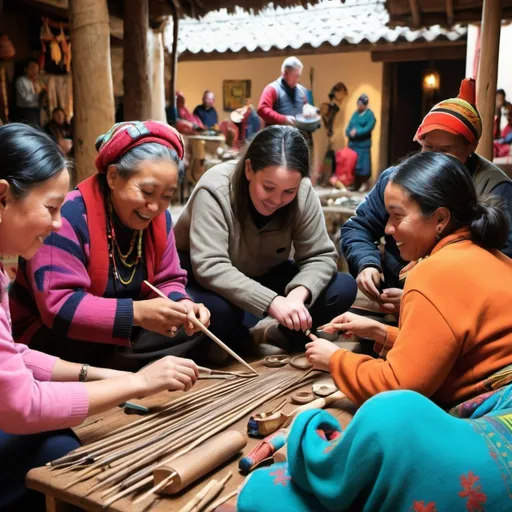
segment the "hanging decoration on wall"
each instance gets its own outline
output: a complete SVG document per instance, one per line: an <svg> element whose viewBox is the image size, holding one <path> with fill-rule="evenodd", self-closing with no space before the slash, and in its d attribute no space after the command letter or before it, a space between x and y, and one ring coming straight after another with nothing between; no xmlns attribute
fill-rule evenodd
<svg viewBox="0 0 512 512"><path fill-rule="evenodd" d="M243 107L245 104L246 99L251 98L251 80L223 80L223 110L227 112Z"/></svg>
<svg viewBox="0 0 512 512"><path fill-rule="evenodd" d="M40 33L41 46L40 69L52 74L64 74L71 72L71 46L69 32L69 24L62 22L57 22L43 17Z"/></svg>

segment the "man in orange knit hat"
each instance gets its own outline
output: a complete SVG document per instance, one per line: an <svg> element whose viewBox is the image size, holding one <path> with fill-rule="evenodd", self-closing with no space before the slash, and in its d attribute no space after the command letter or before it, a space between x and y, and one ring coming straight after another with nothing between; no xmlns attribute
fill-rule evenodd
<svg viewBox="0 0 512 512"><path fill-rule="evenodd" d="M391 167L382 173L371 192L367 195L366 200L356 209L356 214L345 223L341 230L341 249L349 265L350 271L357 281L359 289L368 297L379 304L384 311L394 313L398 312L402 293L404 269L407 263L400 258L399 251L393 238L384 234L385 227L389 217L384 207L384 191L394 167ZM475 106L475 80L465 78L462 82L458 97L442 101L433 107L423 120L413 139L422 146L421 152L432 151L450 154L464 163L472 176L478 195L492 194L504 199L512 219L512 181L497 166L475 153L482 130L481 118ZM502 250L507 256L512 257L512 222L507 245ZM385 236L385 249L383 253L379 250L378 243Z"/></svg>

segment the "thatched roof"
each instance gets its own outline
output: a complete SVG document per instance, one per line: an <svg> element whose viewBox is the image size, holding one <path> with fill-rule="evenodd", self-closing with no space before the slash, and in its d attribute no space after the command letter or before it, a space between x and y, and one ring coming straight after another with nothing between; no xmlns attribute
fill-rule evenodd
<svg viewBox="0 0 512 512"><path fill-rule="evenodd" d="M390 25L394 26L399 25L413 27L427 26L440 24L450 26L456 23L481 22L482 16L482 10L483 0L386 0L386 7L390 14ZM512 0L501 0L502 10L502 19L512 19Z"/></svg>

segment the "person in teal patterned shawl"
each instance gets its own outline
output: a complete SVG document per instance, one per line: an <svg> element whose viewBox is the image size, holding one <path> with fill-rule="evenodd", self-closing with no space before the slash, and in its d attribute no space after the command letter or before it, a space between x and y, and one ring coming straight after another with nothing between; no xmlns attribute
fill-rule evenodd
<svg viewBox="0 0 512 512"><path fill-rule="evenodd" d="M352 188L357 191L358 190L364 191L368 190L368 181L371 176L371 146L372 142L371 135L376 123L375 115L368 107L369 99L366 94L362 94L357 101L357 109L352 116L346 130L346 135L349 139L348 143L348 147L354 150L358 155L355 173L355 181Z"/></svg>
<svg viewBox="0 0 512 512"><path fill-rule="evenodd" d="M402 390L382 393L368 400L358 411L344 432L335 418L324 410L305 411L296 418L288 439L288 461L257 470L248 478L239 495L237 509L241 512L264 512L341 511L348 510L388 512L471 512L512 510L512 383L472 399L447 412L417 392Z"/></svg>

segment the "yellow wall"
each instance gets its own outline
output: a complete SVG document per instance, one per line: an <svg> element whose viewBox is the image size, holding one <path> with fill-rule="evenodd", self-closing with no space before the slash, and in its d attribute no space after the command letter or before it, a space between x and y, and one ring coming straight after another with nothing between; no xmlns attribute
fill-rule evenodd
<svg viewBox="0 0 512 512"><path fill-rule="evenodd" d="M314 77L313 92L316 105L329 100L327 96L330 89L336 82L341 81L347 86L349 93L347 101L338 114L336 125L339 135L335 139L336 149L343 147L346 142L344 131L347 123L356 106L356 101L360 94L365 93L370 97L370 106L377 118L377 124L373 134L372 161L372 169L374 177L378 171L380 131L381 94L382 86L382 64L372 62L370 52L351 52L343 53L299 56L304 65L301 83L309 88L310 69L314 66ZM223 112L222 95L222 81L230 79L251 79L252 96L256 103L264 87L279 76L283 57L271 57L244 60L204 61L179 62L178 66L177 89L185 94L187 106L192 111L201 101L203 91L210 88L216 95L216 107L220 120L227 118L228 113ZM327 144L326 131L323 127L314 134L315 150L314 162L318 166L322 160Z"/></svg>

